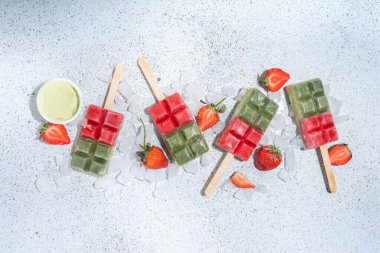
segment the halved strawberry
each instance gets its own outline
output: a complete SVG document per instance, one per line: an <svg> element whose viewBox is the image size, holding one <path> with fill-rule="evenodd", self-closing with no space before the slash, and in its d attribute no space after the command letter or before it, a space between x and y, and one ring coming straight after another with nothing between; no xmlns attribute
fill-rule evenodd
<svg viewBox="0 0 380 253"><path fill-rule="evenodd" d="M331 164L336 166L343 165L347 163L351 160L352 156L352 152L351 151L348 147L347 144L337 144L339 145L335 145L329 148L329 153Z"/></svg>
<svg viewBox="0 0 380 253"><path fill-rule="evenodd" d="M224 104L220 106L219 105L227 98L225 98L216 104L210 103L212 104L208 104L202 100L199 101L204 104L206 105L202 107L201 107L198 112L197 117L197 122L198 126L201 131L204 131L218 123L219 119L219 113L224 113L226 109L226 107Z"/></svg>
<svg viewBox="0 0 380 253"><path fill-rule="evenodd" d="M262 86L272 92L276 92L281 89L284 84L290 79L290 75L282 70L277 68L272 68L267 71L263 74L262 79L260 82Z"/></svg>
<svg viewBox="0 0 380 253"><path fill-rule="evenodd" d="M146 143L146 130L145 125L141 119L139 119L143 126L144 136L143 145L139 144L143 151L137 151L136 154L140 157L141 161L142 164L148 169L156 169L167 168L168 166L168 160L165 155L161 148L156 146L151 146L150 143Z"/></svg>
<svg viewBox="0 0 380 253"><path fill-rule="evenodd" d="M40 129L40 138L45 142L54 145L63 145L68 144L71 142L66 129L62 124L45 123Z"/></svg>
<svg viewBox="0 0 380 253"><path fill-rule="evenodd" d="M232 183L236 186L240 188L251 188L253 189L257 187L249 181L242 173L238 172L234 172L231 177L230 179Z"/></svg>

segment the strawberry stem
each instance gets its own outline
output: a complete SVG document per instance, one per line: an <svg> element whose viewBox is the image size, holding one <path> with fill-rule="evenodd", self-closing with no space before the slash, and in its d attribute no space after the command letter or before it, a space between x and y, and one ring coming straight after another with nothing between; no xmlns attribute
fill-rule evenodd
<svg viewBox="0 0 380 253"><path fill-rule="evenodd" d="M219 105L225 101L226 99L226 97L224 98L215 105L215 108L219 107L217 106Z"/></svg>
<svg viewBox="0 0 380 253"><path fill-rule="evenodd" d="M140 117L139 120L142 124L144 133L143 144L144 149L143 147L144 151L145 150L146 144L146 128L144 123Z"/></svg>

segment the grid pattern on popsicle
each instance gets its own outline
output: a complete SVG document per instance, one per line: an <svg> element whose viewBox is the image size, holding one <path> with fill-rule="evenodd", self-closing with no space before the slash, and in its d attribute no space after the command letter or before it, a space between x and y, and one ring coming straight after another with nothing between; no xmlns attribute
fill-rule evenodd
<svg viewBox="0 0 380 253"><path fill-rule="evenodd" d="M116 144L117 137L123 120L123 115L94 105L90 105L88 109L87 114L83 123L80 135L84 136L97 141L113 146Z"/></svg>
<svg viewBox="0 0 380 253"><path fill-rule="evenodd" d="M165 143L173 157L180 166L200 156L205 153L209 150L208 146L202 134L197 126L193 120L192 122L175 130L168 134L163 137Z"/></svg>
<svg viewBox="0 0 380 253"><path fill-rule="evenodd" d="M221 134L216 143L220 147L233 154L242 160L247 161L252 154L254 150L257 146L261 139L263 134L251 127L245 122L234 116L229 122L225 129Z"/></svg>
<svg viewBox="0 0 380 253"><path fill-rule="evenodd" d="M71 165L74 169L88 173L97 176L104 176L106 173L110 158L112 154L113 148L107 145L81 136L78 140L74 148L73 156L72 158Z"/></svg>
<svg viewBox="0 0 380 253"><path fill-rule="evenodd" d="M165 135L173 131L179 127L181 127L193 121L193 118L189 110L179 94L176 93L159 102L150 107L148 111L151 116L161 135Z"/></svg>
<svg viewBox="0 0 380 253"><path fill-rule="evenodd" d="M267 97L257 89L252 88L248 90L235 110L232 118L218 138L216 143L218 146L231 153L242 160L248 160L260 141L263 134L268 127L270 123L277 111L278 105Z"/></svg>
<svg viewBox="0 0 380 253"><path fill-rule="evenodd" d="M334 123L332 114L329 111L329 106L327 98L324 92L324 89L321 80L319 78L288 86L286 89L288 93L290 102L292 108L304 142L305 148L312 149L336 140L339 138Z"/></svg>
<svg viewBox="0 0 380 253"><path fill-rule="evenodd" d="M247 92L243 97L241 101L235 111L233 115L240 118L246 122L252 127L262 132L266 130L277 111L278 105L258 90L254 88L250 88Z"/></svg>

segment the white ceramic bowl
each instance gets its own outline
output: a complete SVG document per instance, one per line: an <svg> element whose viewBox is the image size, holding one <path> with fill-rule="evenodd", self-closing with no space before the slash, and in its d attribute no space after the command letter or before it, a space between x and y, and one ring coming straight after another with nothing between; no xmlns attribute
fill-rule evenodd
<svg viewBox="0 0 380 253"><path fill-rule="evenodd" d="M82 94L78 86L70 80L63 78L54 78L44 83L40 88L37 95L37 107L40 114L45 120L51 123L60 124L66 124L76 119L80 113L82 105ZM70 118L66 120L62 121L60 121L56 119L50 118L44 111L42 107L41 100L41 95L42 97L41 91L45 86L50 85L58 81L62 81L66 82L72 86L78 95L79 101L78 109L76 113Z"/></svg>

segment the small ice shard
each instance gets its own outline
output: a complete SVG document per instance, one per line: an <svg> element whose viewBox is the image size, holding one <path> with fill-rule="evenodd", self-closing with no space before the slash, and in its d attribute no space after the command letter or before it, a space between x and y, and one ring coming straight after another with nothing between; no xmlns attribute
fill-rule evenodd
<svg viewBox="0 0 380 253"><path fill-rule="evenodd" d="M130 171L135 178L142 181L143 180L144 180L145 169L141 164L135 163L137 164L133 164L130 170Z"/></svg>
<svg viewBox="0 0 380 253"><path fill-rule="evenodd" d="M47 191L49 187L50 177L51 176L45 175L39 175L36 180L35 182L35 186L36 188L40 193L45 192Z"/></svg>
<svg viewBox="0 0 380 253"><path fill-rule="evenodd" d="M187 84L195 80L196 78L196 76L188 71L187 70L183 70L182 72L181 70L180 79L180 83L183 85Z"/></svg>
<svg viewBox="0 0 380 253"><path fill-rule="evenodd" d="M227 180L223 183L221 187L223 191L228 191L237 189L235 185L232 183L230 179Z"/></svg>
<svg viewBox="0 0 380 253"><path fill-rule="evenodd" d="M232 82L234 79L234 75L230 74L226 74L228 75L225 75L220 79L220 83L224 84L228 84Z"/></svg>
<svg viewBox="0 0 380 253"><path fill-rule="evenodd" d="M115 97L114 102L118 105L120 105L126 103L125 99L119 94L117 93Z"/></svg>
<svg viewBox="0 0 380 253"><path fill-rule="evenodd" d="M214 92L208 93L206 97L206 99L208 103L212 103L216 104L218 103L225 97L223 93L216 91Z"/></svg>
<svg viewBox="0 0 380 253"><path fill-rule="evenodd" d="M293 149L290 148L285 151L285 169L288 171L293 171L296 165L296 163L295 154Z"/></svg>
<svg viewBox="0 0 380 253"><path fill-rule="evenodd" d="M145 180L150 183L152 183L164 180L166 179L166 169L146 169L145 172Z"/></svg>
<svg viewBox="0 0 380 253"><path fill-rule="evenodd" d="M260 141L260 145L266 146L271 145L273 144L271 143L266 135L264 135Z"/></svg>
<svg viewBox="0 0 380 253"><path fill-rule="evenodd" d="M303 141L300 135L296 135L290 142L290 145L295 148L303 148L304 146Z"/></svg>
<svg viewBox="0 0 380 253"><path fill-rule="evenodd" d="M191 101L192 102L187 102L187 105L192 115L197 115L198 111L202 106L203 105L199 102Z"/></svg>
<svg viewBox="0 0 380 253"><path fill-rule="evenodd" d="M289 142L285 140L282 136L276 135L274 141L275 146L278 146L279 147L282 152L283 150L283 152L287 150L290 146Z"/></svg>
<svg viewBox="0 0 380 253"><path fill-rule="evenodd" d="M200 162L202 167L204 167L208 166L214 162L215 160L215 159L211 153L212 152L208 152L204 154L201 157L201 158Z"/></svg>
<svg viewBox="0 0 380 253"><path fill-rule="evenodd" d="M291 173L284 168L281 168L278 172L277 174L278 178L285 182L289 181L290 177L290 175Z"/></svg>
<svg viewBox="0 0 380 253"><path fill-rule="evenodd" d="M284 98L284 93L282 91L274 92L270 92L269 90L268 95L268 97L272 100L277 103L281 102Z"/></svg>
<svg viewBox="0 0 380 253"><path fill-rule="evenodd" d="M185 89L183 94L185 98L190 98L196 100L194 101L199 101L200 99L204 97L204 85L200 80L196 80L196 81L190 83L185 86Z"/></svg>
<svg viewBox="0 0 380 253"><path fill-rule="evenodd" d="M126 172L121 172L117 177L117 181L121 184L125 186L133 186L135 184L135 180L133 175L128 171L124 171Z"/></svg>
<svg viewBox="0 0 380 253"><path fill-rule="evenodd" d="M225 122L220 120L219 120L217 124L212 127L213 130L215 134L217 134L221 133L225 126Z"/></svg>
<svg viewBox="0 0 380 253"><path fill-rule="evenodd" d="M223 89L223 93L225 97L230 97L234 98L236 96L237 92L236 88L233 86L224 86Z"/></svg>
<svg viewBox="0 0 380 253"><path fill-rule="evenodd" d="M247 90L246 88L241 88L238 93L235 99L235 100L240 101L245 94L246 94Z"/></svg>
<svg viewBox="0 0 380 253"><path fill-rule="evenodd" d="M170 163L167 169L166 168L167 179L170 180L178 175L179 171L179 168L176 163Z"/></svg>
<svg viewBox="0 0 380 253"><path fill-rule="evenodd" d="M349 120L349 115L337 115L339 116L335 116L334 119L335 124L337 124L337 125L345 122Z"/></svg>
<svg viewBox="0 0 380 253"><path fill-rule="evenodd" d="M130 120L133 116L133 114L132 113L128 111L124 111L124 120Z"/></svg>
<svg viewBox="0 0 380 253"><path fill-rule="evenodd" d="M254 194L255 189L247 188L248 189L243 189L243 191L245 195L245 199L247 200L251 200L252 198L253 192Z"/></svg>
<svg viewBox="0 0 380 253"><path fill-rule="evenodd" d="M188 173L195 174L198 170L198 159L196 159L184 165L183 166L184 170Z"/></svg>
<svg viewBox="0 0 380 253"><path fill-rule="evenodd" d="M132 113L135 113L140 112L142 107L137 103L135 102L130 102L127 110Z"/></svg>
<svg viewBox="0 0 380 253"><path fill-rule="evenodd" d="M276 134L272 131L273 130L269 128L269 129L266 130L263 137L266 137L267 138L266 142L267 141L268 144L269 142L269 145L273 145ZM262 145L264 145L263 143Z"/></svg>
<svg viewBox="0 0 380 253"><path fill-rule="evenodd" d="M55 163L57 166L61 166L60 165L64 157L63 155L56 155L54 158Z"/></svg>
<svg viewBox="0 0 380 253"><path fill-rule="evenodd" d="M128 136L120 139L119 144L117 148L118 151L123 154L128 152L132 150L135 151L134 148L135 148L138 146L133 143L137 142L135 141L136 137L134 136Z"/></svg>
<svg viewBox="0 0 380 253"><path fill-rule="evenodd" d="M99 189L105 189L110 188L114 186L118 183L115 177L109 176L106 176L96 179L93 185L94 185L94 188Z"/></svg>
<svg viewBox="0 0 380 253"><path fill-rule="evenodd" d="M123 166L127 166L128 161L126 161L126 159L122 157L112 157L108 168L107 174L109 175L120 172Z"/></svg>
<svg viewBox="0 0 380 253"><path fill-rule="evenodd" d="M340 109L342 105L342 102L338 99L334 97L330 96L329 99L329 104L330 110L331 112L334 116L339 114Z"/></svg>
<svg viewBox="0 0 380 253"><path fill-rule="evenodd" d="M65 157L61 160L59 170L62 175L70 175L73 171L71 167L71 156L67 156Z"/></svg>
<svg viewBox="0 0 380 253"><path fill-rule="evenodd" d="M293 139L296 135L296 125L292 123L290 124L288 124L282 132L281 136L285 139L288 140L289 140Z"/></svg>
<svg viewBox="0 0 380 253"><path fill-rule="evenodd" d="M169 86L163 86L162 88L161 86L161 91L166 95L164 96L169 96L175 93L175 91Z"/></svg>
<svg viewBox="0 0 380 253"><path fill-rule="evenodd" d="M106 189L104 191L104 195L106 199L106 200L110 200L118 198L120 198L120 190L116 187L112 188Z"/></svg>
<svg viewBox="0 0 380 253"><path fill-rule="evenodd" d="M246 199L246 195L243 189L239 189L234 193L233 197L240 200Z"/></svg>
<svg viewBox="0 0 380 253"><path fill-rule="evenodd" d="M124 98L128 100L134 96L134 93L130 85L128 85L127 81L123 80L122 81L119 86L118 89L118 93L120 93Z"/></svg>
<svg viewBox="0 0 380 253"><path fill-rule="evenodd" d="M66 189L70 187L70 177L66 175L57 175L53 177L54 181L58 187Z"/></svg>
<svg viewBox="0 0 380 253"><path fill-rule="evenodd" d="M177 82L173 82L175 83L171 83L170 87L174 92L168 95L174 94L173 93L177 92L181 93L182 90L185 84L186 83Z"/></svg>
<svg viewBox="0 0 380 253"><path fill-rule="evenodd" d="M277 114L273 119L271 123L272 126L277 129L280 130L284 129L286 126L286 121L284 117L280 114Z"/></svg>
<svg viewBox="0 0 380 253"><path fill-rule="evenodd" d="M264 194L268 192L267 188L266 186L262 184L257 184L255 189L257 192L262 193Z"/></svg>
<svg viewBox="0 0 380 253"><path fill-rule="evenodd" d="M215 135L214 131L211 130L213 129L208 129L204 132L203 133L204 137L208 143L212 143L214 141Z"/></svg>
<svg viewBox="0 0 380 253"><path fill-rule="evenodd" d="M218 88L219 84L219 83L215 81L211 81L213 82L209 82L207 85L207 88L209 92L213 92Z"/></svg>

